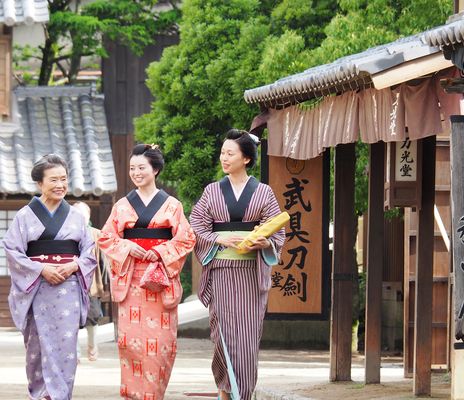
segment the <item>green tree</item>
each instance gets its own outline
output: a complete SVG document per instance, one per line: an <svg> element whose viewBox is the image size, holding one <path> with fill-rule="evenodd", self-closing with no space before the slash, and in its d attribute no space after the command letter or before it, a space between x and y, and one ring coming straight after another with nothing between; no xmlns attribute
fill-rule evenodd
<svg viewBox="0 0 464 400"><path fill-rule="evenodd" d="M182 10L183 17L180 22L180 44L164 50L162 59L149 67L147 84L156 99L152 105L152 111L136 121L137 138L143 141L155 141L162 146L167 161L165 175L172 180L187 210L200 195L205 184L214 179L217 173L218 155L224 132L232 126L246 128L259 110L257 106L251 107L243 101L243 90L267 83L272 78L301 70L303 63L294 62L306 47L310 38L303 38L305 14L298 15L291 2L247 0L185 0ZM307 17L308 25L313 25L317 18L312 14ZM308 1L314 5L332 3L328 1ZM284 25L288 19L296 30ZM321 6L321 12L327 13L326 9ZM331 4L327 9L334 9Z"/></svg>
<svg viewBox="0 0 464 400"><path fill-rule="evenodd" d="M453 0L339 0L340 11L326 27L325 32L327 36L321 46L313 51L308 58L311 66L326 63L347 55L357 53L372 47L393 41L401 37L414 34L444 23L453 12Z"/></svg>
<svg viewBox="0 0 464 400"><path fill-rule="evenodd" d="M107 56L103 43L103 38L117 40L127 45L137 54L141 54L144 47L153 42L155 34L167 32L176 28L176 24L180 16L180 10L175 6L180 0L171 0L172 9L165 11L156 11L155 6L158 0L98 0L82 5L80 0L75 1L67 0L49 0L50 22L44 26L45 34L45 42L33 55L41 60L38 85L47 85L52 83L52 75L55 68L59 69L67 83L74 83L81 68L82 58L88 56ZM30 49L24 48L23 52L27 53Z"/></svg>
<svg viewBox="0 0 464 400"><path fill-rule="evenodd" d="M287 30L291 30L301 36L305 43L306 48L311 49L319 46L326 36L324 28L331 20L338 8L337 2L332 0L311 1L305 0L283 0L276 5L271 14L271 33L276 36L284 34Z"/></svg>

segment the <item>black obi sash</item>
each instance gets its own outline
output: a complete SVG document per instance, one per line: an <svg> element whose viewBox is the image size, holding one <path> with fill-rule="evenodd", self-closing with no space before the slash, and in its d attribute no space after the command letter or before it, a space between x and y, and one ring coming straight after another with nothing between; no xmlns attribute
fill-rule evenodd
<svg viewBox="0 0 464 400"><path fill-rule="evenodd" d="M158 193L154 197L146 207L135 190L132 190L126 197L129 202L136 212L139 217L133 228L124 229L124 238L127 239L143 238L152 239L164 239L169 240L173 238L171 228L146 228L154 216L165 202L169 196L164 190L160 189Z"/></svg>
<svg viewBox="0 0 464 400"><path fill-rule="evenodd" d="M28 205L40 221L44 225L45 229L39 238L36 240L28 242L28 247L26 253L27 256L32 257L41 255L56 254L67 254L80 255L79 246L79 242L72 240L58 240L54 238L62 227L70 211L70 205L64 200L62 200L60 205L53 215L51 216L37 197L34 197Z"/></svg>
<svg viewBox="0 0 464 400"><path fill-rule="evenodd" d="M253 231L254 227L259 224L259 221L250 221L246 222L242 221L252 196L257 188L259 183L257 179L251 176L248 181L241 195L237 201L230 180L226 177L220 180L219 184L227 206L230 218L230 222L213 222L213 232L226 231Z"/></svg>

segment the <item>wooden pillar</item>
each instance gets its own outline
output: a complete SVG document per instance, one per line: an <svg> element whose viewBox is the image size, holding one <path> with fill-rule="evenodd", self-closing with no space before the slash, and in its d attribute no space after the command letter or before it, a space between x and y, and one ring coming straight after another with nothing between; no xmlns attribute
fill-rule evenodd
<svg viewBox="0 0 464 400"><path fill-rule="evenodd" d="M330 381L344 381L351 380L351 352L352 330L352 305L353 253L356 236L355 227L354 193L355 177L355 143L338 145L335 149L334 216L334 229L332 275L331 324L330 357Z"/></svg>
<svg viewBox="0 0 464 400"><path fill-rule="evenodd" d="M454 0L454 9L455 13L463 12L464 10L464 0Z"/></svg>
<svg viewBox="0 0 464 400"><path fill-rule="evenodd" d="M112 134L110 137L113 157L117 183L117 191L115 197L118 200L126 195L134 186L129 176L129 156L134 144L134 134Z"/></svg>
<svg viewBox="0 0 464 400"><path fill-rule="evenodd" d="M451 116L452 127L451 140L451 203L452 225L452 246L454 278L453 293L454 313L452 316L455 328L451 335L453 336L452 360L453 360L451 381L452 385L451 390L451 399L460 400L464 399L464 383L462 378L464 371L464 345L463 341L457 342L454 338L464 340L464 317L462 311L464 307L464 237L462 233L464 229L464 187L463 183L464 169L464 116Z"/></svg>
<svg viewBox="0 0 464 400"><path fill-rule="evenodd" d="M413 364L414 392L415 396L430 396L431 392L432 326L433 268L434 240L434 213L435 191L435 154L436 136L423 139L422 186L422 205L418 213L417 245L416 250L416 275L414 328L414 359Z"/></svg>
<svg viewBox="0 0 464 400"><path fill-rule="evenodd" d="M367 250L366 302L365 327L365 384L380 383L381 345L381 302L383 266L384 224L384 159L385 145L383 141L370 145L369 166L369 180Z"/></svg>

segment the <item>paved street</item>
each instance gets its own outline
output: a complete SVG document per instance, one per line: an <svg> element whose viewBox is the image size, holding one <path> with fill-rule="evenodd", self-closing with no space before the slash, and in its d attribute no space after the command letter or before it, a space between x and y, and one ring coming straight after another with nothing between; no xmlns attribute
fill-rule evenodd
<svg viewBox="0 0 464 400"><path fill-rule="evenodd" d="M353 353L352 370L352 382L333 384L329 384L329 351L278 350L260 350L259 376L255 400L294 400L315 399L356 400L377 398L382 399L404 399L412 397L412 380L403 378L402 358L395 357L382 359L381 385L363 385L364 376L363 357ZM117 400L119 396L119 363L116 345L114 341L114 328L112 323L99 327L97 338L100 350L100 358L95 362L89 362L86 358L86 330L79 331L79 339L83 355L77 371L73 400ZM210 341L206 339L179 338L177 358L165 398L166 400L215 399L216 389L210 369L213 348ZM20 333L11 329L0 329L0 400L26 400L25 352ZM179 325L183 326L207 318L207 310L197 301L182 304L179 309ZM446 374L438 374L433 377L433 398L449 398L449 382L446 378Z"/></svg>
<svg viewBox="0 0 464 400"><path fill-rule="evenodd" d="M312 385L328 383L328 352L265 350L260 352L259 387L278 390L297 390ZM210 368L212 349L210 340L179 338L178 354L166 396L168 400L216 398L212 395L216 391ZM100 343L100 356L97 362L90 362L83 356L78 368L73 399L113 400L119 398L119 364L115 342ZM0 398L7 400L26 400L26 379L24 369L24 351L20 334L16 332L0 332L0 353L3 361L0 367ZM388 381L402 379L402 365L392 363L389 368L383 369L383 380ZM361 363L356 361L353 370L353 379L362 380L363 372Z"/></svg>

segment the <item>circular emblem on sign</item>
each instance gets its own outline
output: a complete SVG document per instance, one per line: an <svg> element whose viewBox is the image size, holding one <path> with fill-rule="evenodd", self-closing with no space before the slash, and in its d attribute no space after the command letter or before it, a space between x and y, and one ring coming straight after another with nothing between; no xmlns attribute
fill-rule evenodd
<svg viewBox="0 0 464 400"><path fill-rule="evenodd" d="M303 160L298 160L290 158L286 158L286 167L289 172L294 175L300 174L303 170L305 166L305 161Z"/></svg>

